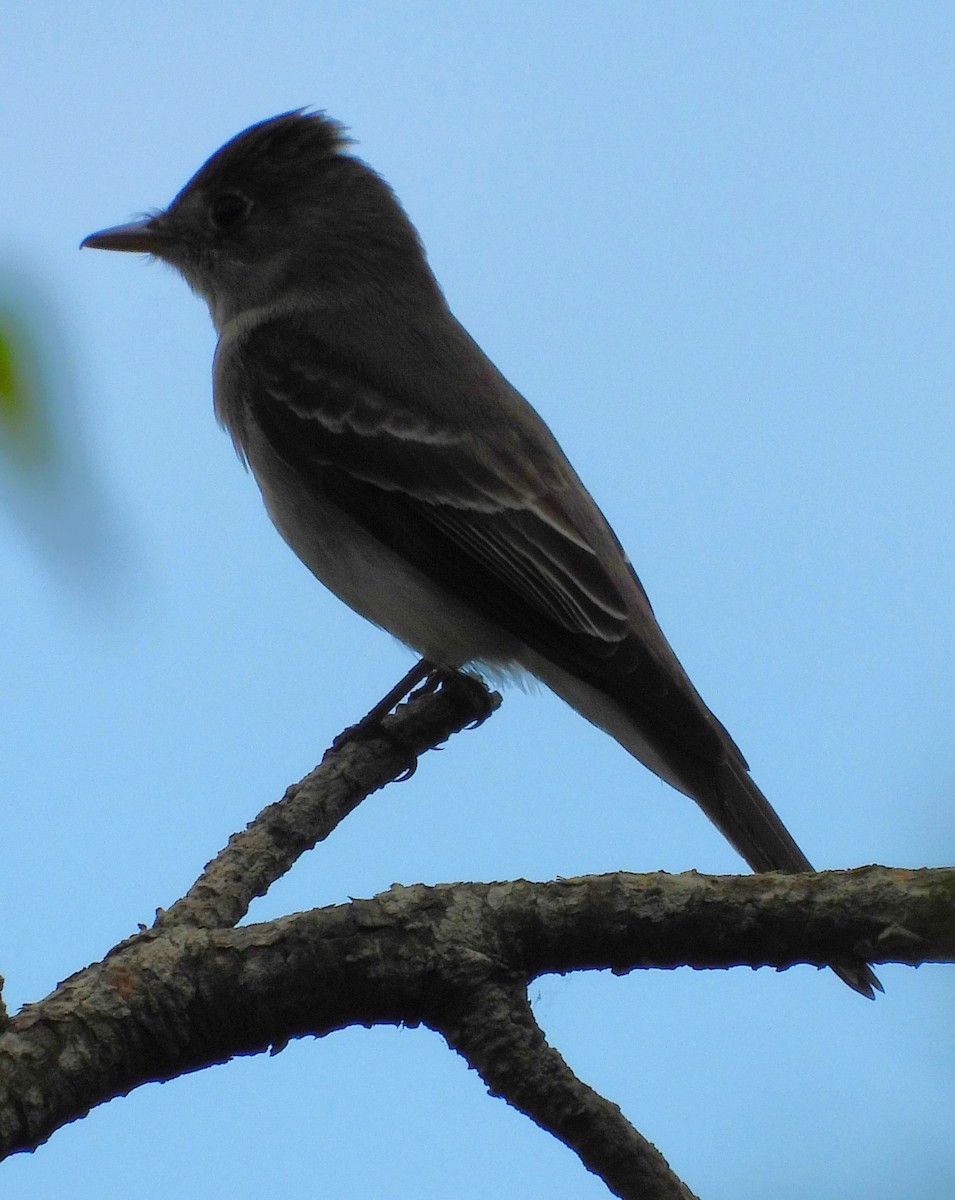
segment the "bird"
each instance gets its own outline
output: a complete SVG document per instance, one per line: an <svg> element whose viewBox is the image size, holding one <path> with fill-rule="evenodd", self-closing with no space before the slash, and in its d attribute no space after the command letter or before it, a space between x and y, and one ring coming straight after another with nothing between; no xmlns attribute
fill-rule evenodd
<svg viewBox="0 0 955 1200"><path fill-rule="evenodd" d="M756 783L736 742L703 701L664 635L628 555L543 419L499 371L453 315L428 262L420 237L389 184L353 152L347 128L322 112L298 109L253 124L217 150L164 209L85 237L82 247L145 253L172 266L207 304L218 335L213 368L214 412L258 484L271 522L301 561L342 602L446 672L472 668L535 677L667 783L695 801L755 872L810 872L812 866ZM840 979L869 999L882 985L862 960L832 964Z"/></svg>

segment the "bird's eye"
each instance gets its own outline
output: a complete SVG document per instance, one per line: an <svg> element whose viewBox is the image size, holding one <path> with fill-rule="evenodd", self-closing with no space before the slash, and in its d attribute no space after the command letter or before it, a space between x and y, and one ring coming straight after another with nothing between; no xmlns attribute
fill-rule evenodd
<svg viewBox="0 0 955 1200"><path fill-rule="evenodd" d="M220 229L228 229L233 227L247 215L251 208L251 203L246 197L237 192L222 192L212 201L210 212L213 223Z"/></svg>

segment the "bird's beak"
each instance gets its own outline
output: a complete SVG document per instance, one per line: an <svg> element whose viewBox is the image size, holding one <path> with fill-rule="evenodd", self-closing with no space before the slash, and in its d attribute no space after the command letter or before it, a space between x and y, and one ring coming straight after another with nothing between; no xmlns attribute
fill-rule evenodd
<svg viewBox="0 0 955 1200"><path fill-rule="evenodd" d="M161 256L163 248L169 243L169 234L163 219L164 213L96 232L84 238L79 247L120 251L147 253Z"/></svg>

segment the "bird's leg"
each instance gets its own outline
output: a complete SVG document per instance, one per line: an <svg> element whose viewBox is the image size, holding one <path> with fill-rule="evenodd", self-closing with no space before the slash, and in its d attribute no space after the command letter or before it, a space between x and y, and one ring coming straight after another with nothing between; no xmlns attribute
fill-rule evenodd
<svg viewBox="0 0 955 1200"><path fill-rule="evenodd" d="M376 737L387 741L406 758L407 767L397 781L405 781L413 775L417 767L417 760L405 744L382 724L383 720L400 702L414 694L431 694L440 688L452 698L458 696L468 712L479 710L479 714L467 728L478 728L496 708L488 690L480 679L451 668L437 667L427 659L422 659L358 722L342 731L333 741L331 750L337 751L351 741Z"/></svg>
<svg viewBox="0 0 955 1200"><path fill-rule="evenodd" d="M382 720L422 682L427 682L436 670L427 659L422 659L358 722L342 731L333 741L331 750L337 751L350 741L373 737L379 737L387 741L407 759L407 766L399 781L408 780L417 768L417 761L404 744L383 726Z"/></svg>
<svg viewBox="0 0 955 1200"><path fill-rule="evenodd" d="M422 658L357 724L351 728L355 730L379 726L382 720L423 681L427 680L435 671L433 664Z"/></svg>

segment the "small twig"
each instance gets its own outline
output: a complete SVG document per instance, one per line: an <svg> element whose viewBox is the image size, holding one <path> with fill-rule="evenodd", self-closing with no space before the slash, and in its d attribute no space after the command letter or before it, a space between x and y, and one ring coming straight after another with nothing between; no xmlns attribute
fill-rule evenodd
<svg viewBox="0 0 955 1200"><path fill-rule="evenodd" d="M246 914L253 899L266 893L271 884L287 872L300 855L326 838L365 798L407 772L409 763L501 705L500 695L485 690L443 689L433 693L416 693L391 716L380 719L381 737L371 732L328 751L319 766L298 783L289 787L281 800L268 806L211 861L186 895L167 910L158 912L155 928L186 925L216 928L231 928Z"/></svg>

